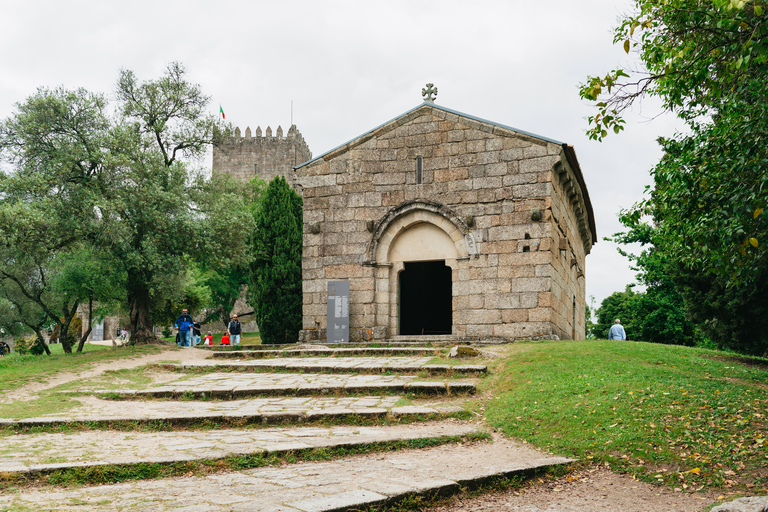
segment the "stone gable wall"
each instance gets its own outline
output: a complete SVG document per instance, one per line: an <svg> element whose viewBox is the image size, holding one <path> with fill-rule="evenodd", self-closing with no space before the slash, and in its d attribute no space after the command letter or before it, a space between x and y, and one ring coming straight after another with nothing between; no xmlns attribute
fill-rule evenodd
<svg viewBox="0 0 768 512"><path fill-rule="evenodd" d="M432 201L443 205L465 222L474 241L476 254L462 253L446 262L452 269L453 291L453 335L464 338L495 337L514 339L558 337L583 339L584 280L570 265L572 256L578 269L584 270L584 258L589 249L581 239L576 215L560 183L559 169L570 173L560 145L425 106L303 167L296 171L297 188L304 197L303 318L302 340L322 339L326 325L326 287L329 280L346 279L350 281L350 335L353 340L379 338L397 334L397 280L398 262L371 261L367 252L373 236L368 227L381 222L393 209L410 201ZM416 157L423 157L423 184L416 184ZM577 324L573 325L573 297L577 303ZM541 221L531 220L534 208L542 213ZM561 239L566 243L565 257L560 249Z"/></svg>

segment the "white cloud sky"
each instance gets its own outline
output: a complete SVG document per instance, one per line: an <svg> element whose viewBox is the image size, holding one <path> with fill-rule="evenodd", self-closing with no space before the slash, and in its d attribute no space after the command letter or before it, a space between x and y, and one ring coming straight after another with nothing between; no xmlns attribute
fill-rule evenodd
<svg viewBox="0 0 768 512"><path fill-rule="evenodd" d="M211 113L217 113L221 103L229 121L242 128L290 127L292 100L295 122L316 156L422 103L421 88L430 81L439 88L437 104L574 145L586 179L600 238L621 230L616 214L641 198L644 187L652 182L648 172L661 155L655 140L660 135L670 135L682 125L669 115L647 121L661 113L657 102L645 101L628 116L626 132L600 143L587 140L585 117L594 112L578 98L578 86L588 74L601 74L632 61L619 46L612 46L612 29L618 16L632 7L626 0L551 0L537 3L517 0L363 1L197 1L136 0L132 2L4 0L0 5L0 119L11 115L14 103L21 102L39 86L81 87L111 95L120 68L132 69L140 79L157 78L170 61L181 61L211 99ZM600 240L587 259L587 293L599 301L634 281L634 274L612 244Z"/></svg>

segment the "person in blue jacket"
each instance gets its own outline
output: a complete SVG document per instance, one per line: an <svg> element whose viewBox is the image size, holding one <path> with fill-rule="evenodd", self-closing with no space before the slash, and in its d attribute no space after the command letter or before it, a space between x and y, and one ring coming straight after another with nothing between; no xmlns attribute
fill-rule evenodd
<svg viewBox="0 0 768 512"><path fill-rule="evenodd" d="M614 325L610 328L609 335L609 340L626 340L626 334L624 328L620 324L620 319L616 319Z"/></svg>
<svg viewBox="0 0 768 512"><path fill-rule="evenodd" d="M184 308L181 315L176 320L175 326L179 333L179 346L190 346L191 338L191 330L194 323L192 317L188 314L188 310Z"/></svg>

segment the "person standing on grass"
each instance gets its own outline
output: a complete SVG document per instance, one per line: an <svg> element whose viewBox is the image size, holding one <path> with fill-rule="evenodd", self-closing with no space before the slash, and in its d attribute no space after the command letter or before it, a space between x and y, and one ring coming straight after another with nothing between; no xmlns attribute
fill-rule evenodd
<svg viewBox="0 0 768 512"><path fill-rule="evenodd" d="M242 330L242 326L238 319L238 315L233 315L232 319L228 326L227 333L229 334L231 343L233 345L240 345L240 341Z"/></svg>
<svg viewBox="0 0 768 512"><path fill-rule="evenodd" d="M179 345L183 347L190 346L191 338L191 329L194 322L187 309L183 308L182 314L176 319L176 328L178 329L179 339Z"/></svg>
<svg viewBox="0 0 768 512"><path fill-rule="evenodd" d="M620 319L617 318L614 325L610 328L609 335L609 340L626 340L626 334L624 329L622 325L620 325Z"/></svg>

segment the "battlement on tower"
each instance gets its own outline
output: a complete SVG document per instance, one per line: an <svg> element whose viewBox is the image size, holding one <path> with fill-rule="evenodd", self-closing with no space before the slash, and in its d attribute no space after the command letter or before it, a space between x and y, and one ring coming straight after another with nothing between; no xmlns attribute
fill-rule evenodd
<svg viewBox="0 0 768 512"><path fill-rule="evenodd" d="M292 125L285 136L281 126L277 127L274 135L269 125L263 134L259 125L253 135L249 126L245 128L244 135L239 126L235 128L233 136L213 147L212 173L226 174L245 181L257 176L269 181L279 175L284 176L290 185L293 185L293 167L312 159L312 154L303 137L295 125Z"/></svg>

